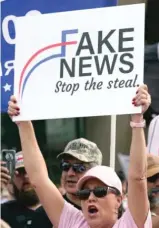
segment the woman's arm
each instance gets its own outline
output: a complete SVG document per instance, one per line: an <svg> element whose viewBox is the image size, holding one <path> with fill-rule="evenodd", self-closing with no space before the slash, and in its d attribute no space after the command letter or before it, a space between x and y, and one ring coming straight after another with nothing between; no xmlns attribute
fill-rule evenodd
<svg viewBox="0 0 159 228"><path fill-rule="evenodd" d="M0 227L3 228L11 228L4 220L0 219Z"/></svg>
<svg viewBox="0 0 159 228"><path fill-rule="evenodd" d="M147 184L146 171L147 167L146 152L146 144L145 140L144 131L142 127L132 127L132 137L130 153L130 161L128 179L128 203L129 209L136 224L138 228L143 228L143 226L146 220L148 213L149 208L149 204L147 190ZM147 86L143 85L145 86L140 87L140 88L135 98L135 102L133 103L137 106L142 105L143 111L142 109L142 113L146 111L149 106L150 102L150 97L147 91ZM143 120L143 115L141 114L134 114L136 115L132 115L132 122L137 123L141 123Z"/></svg>
<svg viewBox="0 0 159 228"><path fill-rule="evenodd" d="M155 228L159 228L159 216L152 216L152 227Z"/></svg>
<svg viewBox="0 0 159 228"><path fill-rule="evenodd" d="M17 123L19 131L24 159L25 168L28 174L30 180L38 196L40 201L54 226L58 227L59 222L60 218L64 205L64 200L60 193L56 187L51 181L48 176L48 173L46 165L44 159L38 146L33 127L31 122L27 121L28 122L21 122ZM8 114L11 116L18 114L16 101L14 97L12 97L10 102L9 103Z"/></svg>

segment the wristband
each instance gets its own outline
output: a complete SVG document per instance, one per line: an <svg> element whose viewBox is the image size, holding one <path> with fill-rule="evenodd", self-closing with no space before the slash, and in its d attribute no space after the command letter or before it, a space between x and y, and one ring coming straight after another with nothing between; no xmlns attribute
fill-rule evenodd
<svg viewBox="0 0 159 228"><path fill-rule="evenodd" d="M131 121L130 124L131 127L134 128L144 128L146 125L146 121L144 119L142 122L136 123Z"/></svg>

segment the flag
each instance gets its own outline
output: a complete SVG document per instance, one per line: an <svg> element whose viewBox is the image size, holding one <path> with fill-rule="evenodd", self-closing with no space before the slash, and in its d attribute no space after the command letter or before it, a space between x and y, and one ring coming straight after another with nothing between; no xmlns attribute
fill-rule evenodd
<svg viewBox="0 0 159 228"><path fill-rule="evenodd" d="M117 0L71 0L28 0L24 1L20 0L0 0L1 6L1 25L2 31L1 52L2 54L0 66L1 86L1 112L7 112L8 103L10 96L14 93L13 88L14 90L14 54L16 38L15 29L15 21L16 17L20 16L24 16L41 14L68 11L84 9L97 8L109 6L113 6L117 4Z"/></svg>

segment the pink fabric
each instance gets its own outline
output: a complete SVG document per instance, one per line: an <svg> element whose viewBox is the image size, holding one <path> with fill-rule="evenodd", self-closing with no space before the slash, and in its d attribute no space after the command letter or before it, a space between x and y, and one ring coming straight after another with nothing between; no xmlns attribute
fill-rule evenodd
<svg viewBox="0 0 159 228"><path fill-rule="evenodd" d="M58 228L89 228L89 227L81 211L80 211L70 204L66 202L65 203ZM116 223L112 228L137 228L137 227L128 209L123 215ZM143 228L152 228L151 214L149 213L147 219Z"/></svg>

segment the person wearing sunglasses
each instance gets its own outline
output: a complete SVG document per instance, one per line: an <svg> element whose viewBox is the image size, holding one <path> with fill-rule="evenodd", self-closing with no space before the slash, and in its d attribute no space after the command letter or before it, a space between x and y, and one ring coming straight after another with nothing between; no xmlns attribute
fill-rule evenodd
<svg viewBox="0 0 159 228"><path fill-rule="evenodd" d="M145 121L143 119L143 114L148 108L151 102L151 98L148 92L148 86L144 85L139 87L132 101L133 106L141 106L142 112L131 116L131 120L130 125L132 129L132 136L130 152L130 160L128 180L128 208L121 218L118 221L118 212L122 199L122 187L121 182L116 173L109 167L97 166L90 169L79 179L77 186L78 190L76 194L81 201L82 212L64 200L57 188L49 178L47 168L44 159L37 143L32 123L29 121L23 121L17 122L23 151L26 170L38 196L52 223L55 227L62 228L130 228L152 228L152 223L149 208L149 204L147 191L146 170L146 146L144 132ZM20 111L16 98L12 96L9 103L8 112L9 116L15 116L19 115Z"/></svg>
<svg viewBox="0 0 159 228"><path fill-rule="evenodd" d="M147 183L148 191L152 191L150 190L154 188L159 188L159 156L154 155L152 154L148 154L147 157Z"/></svg>
<svg viewBox="0 0 159 228"><path fill-rule="evenodd" d="M151 213L152 217L152 227L155 228L159 227L159 156L158 156L151 154L147 154L147 185L149 198L150 204Z"/></svg>
<svg viewBox="0 0 159 228"><path fill-rule="evenodd" d="M152 219L152 228L158 228L159 226L159 188L153 188L149 193L149 197L150 207Z"/></svg>
<svg viewBox="0 0 159 228"><path fill-rule="evenodd" d="M74 205L77 209L81 209L81 206L80 201L76 195L77 187L77 183L81 177L85 174L86 171L93 167L97 165L101 165L102 163L102 154L96 144L88 140L83 138L79 138L71 141L67 144L63 152L58 155L57 158L61 160L60 167L62 172L62 176L63 186L66 192L67 193L63 196L65 200L66 200Z"/></svg>
<svg viewBox="0 0 159 228"><path fill-rule="evenodd" d="M65 190L65 194L63 196L64 199L71 204L76 208L81 211L81 203L79 198L76 194L77 190L77 183L82 176L86 173L86 171L95 166L103 164L102 163L102 154L96 144L88 140L83 138L79 138L71 141L67 144L63 152L58 155L57 157L60 161L60 168L62 172L61 179L62 185ZM43 218L43 223L45 227L46 228L52 228L52 224L47 215L43 207L42 206L37 209L37 213L38 212L40 217Z"/></svg>

